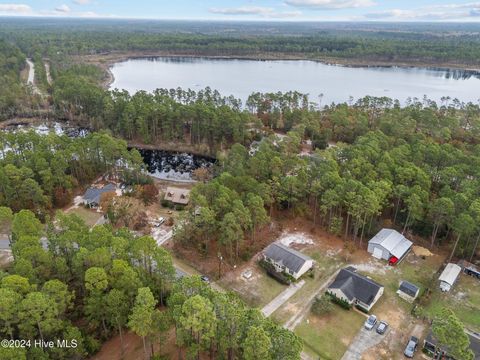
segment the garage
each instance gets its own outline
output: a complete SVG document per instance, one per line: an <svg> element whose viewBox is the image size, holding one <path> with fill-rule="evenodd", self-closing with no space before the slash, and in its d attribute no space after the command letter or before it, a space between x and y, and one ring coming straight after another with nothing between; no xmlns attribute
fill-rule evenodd
<svg viewBox="0 0 480 360"><path fill-rule="evenodd" d="M368 252L372 254L372 256L378 259L382 259L388 261L390 265L397 265L408 253L410 251L413 244L410 240L406 239L402 234L393 229L388 229L384 228L371 239L368 244Z"/></svg>

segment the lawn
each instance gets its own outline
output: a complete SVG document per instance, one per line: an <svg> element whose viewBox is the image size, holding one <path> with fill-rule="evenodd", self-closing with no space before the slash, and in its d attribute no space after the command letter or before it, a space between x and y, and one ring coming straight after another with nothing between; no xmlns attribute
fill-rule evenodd
<svg viewBox="0 0 480 360"><path fill-rule="evenodd" d="M360 329L365 320L363 315L353 310L347 311L335 305L331 314L321 317L311 314L295 329L295 333L301 337L304 343L304 350L315 357L327 360L331 359L333 360L340 359L347 349L349 345Z"/></svg>
<svg viewBox="0 0 480 360"><path fill-rule="evenodd" d="M318 248L311 248L304 252L315 260L315 264L314 279L307 275L302 278L305 280L305 285L300 289L284 304L272 314L272 317L277 323L282 324L286 323L293 315L306 306L305 302L314 294L317 294L319 289L336 270L344 266L344 262L339 256L332 253L326 256L324 251L320 252Z"/></svg>
<svg viewBox="0 0 480 360"><path fill-rule="evenodd" d="M78 216L85 221L86 225L90 227L94 226L99 219L104 215L101 213L96 212L95 210L87 209L81 206L78 206L80 207L70 209L67 214L74 214Z"/></svg>
<svg viewBox="0 0 480 360"><path fill-rule="evenodd" d="M258 264L255 264L250 267L253 272L253 276L247 280L242 277L240 269L221 279L219 284L225 288L233 290L250 306L261 308L267 304L283 291L287 287L268 275Z"/></svg>
<svg viewBox="0 0 480 360"><path fill-rule="evenodd" d="M471 330L478 332L480 332L480 281L472 277L462 274L461 274L459 279L450 292L444 293L437 289L435 289L431 295L431 300L425 307L425 313L429 318L433 318L442 307L447 307L453 310L465 326Z"/></svg>

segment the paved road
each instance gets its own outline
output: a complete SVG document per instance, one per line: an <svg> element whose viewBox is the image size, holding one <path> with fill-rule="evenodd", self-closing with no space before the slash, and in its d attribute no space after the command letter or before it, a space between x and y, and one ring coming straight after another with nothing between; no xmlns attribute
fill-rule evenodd
<svg viewBox="0 0 480 360"><path fill-rule="evenodd" d="M300 282L292 284L269 303L262 308L261 312L267 317L271 315L274 312L281 306L290 298L305 284L305 280L301 280Z"/></svg>
<svg viewBox="0 0 480 360"><path fill-rule="evenodd" d="M362 327L362 328L352 342L344 355L341 360L361 360L362 354L370 348L378 344L385 338L386 334L382 335L376 333L375 329L369 331Z"/></svg>

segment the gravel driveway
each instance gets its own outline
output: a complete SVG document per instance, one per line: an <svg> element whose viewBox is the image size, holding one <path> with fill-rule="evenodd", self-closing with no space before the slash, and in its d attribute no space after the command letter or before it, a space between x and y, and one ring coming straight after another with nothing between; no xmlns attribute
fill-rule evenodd
<svg viewBox="0 0 480 360"><path fill-rule="evenodd" d="M379 334L373 329L369 331L362 327L357 335L350 345L346 352L342 358L342 360L361 360L362 354L370 348L380 343L385 338L386 334L382 335ZM388 333L390 329L386 332Z"/></svg>

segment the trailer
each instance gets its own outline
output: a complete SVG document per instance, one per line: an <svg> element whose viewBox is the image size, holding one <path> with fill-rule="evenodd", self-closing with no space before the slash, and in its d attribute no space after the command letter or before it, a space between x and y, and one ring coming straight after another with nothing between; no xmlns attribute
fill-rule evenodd
<svg viewBox="0 0 480 360"><path fill-rule="evenodd" d="M470 276L477 277L475 278L480 279L480 270L478 267L471 263L465 260L460 260L458 264L462 269L462 271L466 274Z"/></svg>

